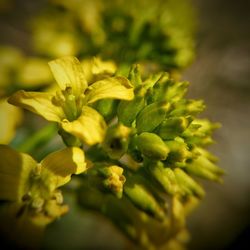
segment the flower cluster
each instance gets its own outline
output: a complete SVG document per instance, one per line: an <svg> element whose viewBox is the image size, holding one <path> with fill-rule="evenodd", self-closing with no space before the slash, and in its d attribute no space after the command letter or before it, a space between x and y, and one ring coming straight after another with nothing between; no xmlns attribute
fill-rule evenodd
<svg viewBox="0 0 250 250"><path fill-rule="evenodd" d="M205 192L196 177L219 182L222 181L223 170L216 166L216 158L204 148L213 142L210 135L219 125L211 122L206 119L200 119L196 117L205 107L202 101L186 99L184 96L187 90L188 83L175 81L166 73L156 74L142 80L138 64L131 68L128 78L134 87L135 98L129 101L125 100L119 101L111 124L107 129L105 140L87 153L93 164L92 170L86 173L83 186L79 193L79 201L82 206L98 210L109 218L136 243L146 248L170 247L169 244L182 244L175 239L180 237L184 232L186 236L185 217L199 202L204 196ZM112 162L124 169L123 173L124 177L116 184L119 189L116 193L120 200L115 199L108 194L104 195L107 191L107 186L102 188L100 179L99 193L93 187L97 180L101 178L102 166L108 166ZM120 195L120 187L123 183L123 196ZM161 231L166 235L154 234ZM120 206L130 207L128 211ZM120 213L119 221L117 217L116 213Z"/></svg>
<svg viewBox="0 0 250 250"><path fill-rule="evenodd" d="M175 72L187 66L193 58L193 12L188 0L124 1L79 0L67 1L50 0L49 9L33 20L32 42L34 57L27 57L14 48L0 48L0 120L1 124L0 143L0 217L1 223L0 230L9 240L22 247L36 247L46 226L65 214L69 209L63 200L63 193L71 179L76 180L70 188L81 208L96 211L108 218L140 249L182 249L189 237L186 225L186 217L199 203L205 194L200 179L222 182L223 170L216 165L217 159L205 148L212 143L212 132L220 125L199 117L205 106L203 101L185 98L189 83L175 79ZM47 120L50 125L30 138L26 135L13 139L16 127L21 121L25 109ZM60 150L48 147L38 156L34 150L59 135L62 140L58 143ZM115 61L102 61L110 58ZM82 60L70 55L79 56ZM88 58L97 55L101 57Z"/></svg>
<svg viewBox="0 0 250 250"><path fill-rule="evenodd" d="M196 117L204 108L203 101L184 98L189 83L174 81L167 73L161 72L144 79L141 75L139 65L132 66L128 76L119 75L113 64L103 62L96 58L89 63L85 62L81 63L74 57L65 57L48 62L58 86L47 92L31 92L20 90L8 98L9 103L36 113L51 122L57 123L58 131L67 147L60 151L51 153L38 163L29 155L17 152L5 145L0 146L0 176L1 186L0 199L5 201L5 206L10 206L12 212L5 218L15 218L19 224L21 219L28 221L34 226L38 225L42 228L67 211L67 206L63 204L62 195L58 188L68 182L72 174L80 174L80 186L77 187L78 201L81 207L99 211L107 217L131 239L141 247L150 248L181 246L187 238L185 223L186 216L199 202L205 193L196 177L220 182L223 171L215 165L216 158L203 147L213 142L210 135L218 125Z"/></svg>

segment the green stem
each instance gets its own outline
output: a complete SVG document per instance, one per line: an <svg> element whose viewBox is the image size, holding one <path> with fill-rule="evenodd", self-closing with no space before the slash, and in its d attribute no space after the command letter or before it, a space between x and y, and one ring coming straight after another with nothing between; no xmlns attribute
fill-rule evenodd
<svg viewBox="0 0 250 250"><path fill-rule="evenodd" d="M54 137L58 129L57 125L53 123L54 124L50 124L44 127L26 139L21 143L18 145L17 146L17 150L22 151L20 152L30 153L40 145L50 141L49 140L53 137Z"/></svg>

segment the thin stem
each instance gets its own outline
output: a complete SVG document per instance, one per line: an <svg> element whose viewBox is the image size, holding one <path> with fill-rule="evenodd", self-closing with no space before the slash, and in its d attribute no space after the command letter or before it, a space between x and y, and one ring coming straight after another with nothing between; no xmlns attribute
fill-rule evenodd
<svg viewBox="0 0 250 250"><path fill-rule="evenodd" d="M57 125L53 123L54 124L50 124L44 127L28 138L24 140L21 144L17 145L17 150L22 151L20 152L30 153L33 151L40 145L50 141L51 138L55 136L55 135L58 130Z"/></svg>

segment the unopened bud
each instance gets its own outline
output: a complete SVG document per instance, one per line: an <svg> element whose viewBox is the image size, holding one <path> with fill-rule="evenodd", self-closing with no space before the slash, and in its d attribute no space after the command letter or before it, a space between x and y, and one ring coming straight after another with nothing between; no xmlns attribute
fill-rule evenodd
<svg viewBox="0 0 250 250"><path fill-rule="evenodd" d="M131 101L121 101L118 107L117 112L118 118L120 122L127 126L131 126L132 122L136 119L136 117L141 110L142 110L145 105L145 100L144 96L146 92L142 85L135 90L135 96L133 100Z"/></svg>
<svg viewBox="0 0 250 250"><path fill-rule="evenodd" d="M95 105L96 109L105 119L109 121L110 120L114 117L116 109L117 103L117 101L116 100L108 99L104 99L97 101L97 103Z"/></svg>
<svg viewBox="0 0 250 250"><path fill-rule="evenodd" d="M142 152L142 154L149 158L159 160L164 160L167 158L169 151L168 147L166 145L162 139L157 135L153 133L143 132L145 133L142 133L136 138L137 144L138 149Z"/></svg>
<svg viewBox="0 0 250 250"><path fill-rule="evenodd" d="M195 115L196 115L203 111L205 107L204 102L201 100L188 100L184 99L179 102L177 102L175 108L171 113L172 116Z"/></svg>
<svg viewBox="0 0 250 250"><path fill-rule="evenodd" d="M168 194L173 194L177 193L178 189L178 186L176 178L174 173L172 169L168 168L164 168L164 164L162 162L158 161L159 162L153 162L149 165L148 166L148 170L150 173L154 178L163 188Z"/></svg>
<svg viewBox="0 0 250 250"><path fill-rule="evenodd" d="M169 140L173 139L178 136L187 128L191 121L191 117L186 117L188 118L182 117L172 117L165 120L156 128L156 132L161 138L165 140Z"/></svg>
<svg viewBox="0 0 250 250"><path fill-rule="evenodd" d="M170 162L184 162L191 154L189 151L187 146L185 142L179 138L177 136L175 140L165 141L165 143L169 149L170 150L167 161L168 160Z"/></svg>
<svg viewBox="0 0 250 250"><path fill-rule="evenodd" d="M187 174L182 170L178 168L177 167L174 171L177 181L180 187L183 191L185 193L189 195L193 195L192 194L196 195L201 198L205 195L205 193L202 187L196 182Z"/></svg>
<svg viewBox="0 0 250 250"><path fill-rule="evenodd" d="M141 77L140 68L138 64L134 64L131 68L129 73L128 78L135 88L136 87L138 86L141 85L142 82Z"/></svg>
<svg viewBox="0 0 250 250"><path fill-rule="evenodd" d="M222 169L218 167L213 163L203 156L199 156L198 158L187 164L186 169L188 173L195 175L202 178L214 181L221 182L221 177L224 173L223 169Z"/></svg>
<svg viewBox="0 0 250 250"><path fill-rule="evenodd" d="M165 119L166 115L170 108L170 104L167 102L163 101L161 102L153 103L147 106L143 109L141 111L137 117L136 120L136 126L138 133L145 132L150 132L152 131Z"/></svg>
<svg viewBox="0 0 250 250"><path fill-rule="evenodd" d="M128 177L126 183L124 186L124 191L125 193L128 197L134 204L136 206L147 213L154 216L159 219L163 219L165 215L162 209L153 195L150 191L150 190L144 182L143 184L142 178L139 176Z"/></svg>

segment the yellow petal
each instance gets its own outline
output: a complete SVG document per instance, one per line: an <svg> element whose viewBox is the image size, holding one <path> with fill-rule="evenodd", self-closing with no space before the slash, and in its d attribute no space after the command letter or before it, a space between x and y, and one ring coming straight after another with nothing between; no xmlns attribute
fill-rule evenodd
<svg viewBox="0 0 250 250"><path fill-rule="evenodd" d="M6 99L2 99L1 101L0 99L0 143L3 144L8 144L13 138L15 134L16 128L20 123L22 119L22 110L7 103Z"/></svg>
<svg viewBox="0 0 250 250"><path fill-rule="evenodd" d="M17 201L21 201L23 195L27 193L29 189L29 179L31 172L36 166L37 164L35 160L27 154L19 153L6 145L0 145L0 200Z"/></svg>
<svg viewBox="0 0 250 250"><path fill-rule="evenodd" d="M83 69L81 64L78 60L77 58L68 56L70 57L65 57L51 61L49 64L50 67L55 79L62 90L66 90L66 87L71 87L74 95L79 96L87 87L87 82L85 78Z"/></svg>
<svg viewBox="0 0 250 250"><path fill-rule="evenodd" d="M126 100L132 100L134 97L134 93L133 88L129 81L126 78L119 76L115 77L109 77L94 83L90 86L88 87L86 95L87 101L88 103L92 103L100 99L110 98Z"/></svg>
<svg viewBox="0 0 250 250"><path fill-rule="evenodd" d="M63 129L67 132L77 137L89 145L94 145L94 144L102 142L105 136L106 128L106 124L102 116L95 110L94 109L87 106L83 106L81 116L76 120L72 122L69 122L69 121L65 119L61 124Z"/></svg>
<svg viewBox="0 0 250 250"><path fill-rule="evenodd" d="M55 183L55 188L64 184L69 181L72 174L79 174L86 170L85 156L83 151L79 148L75 147L70 147L50 154L41 162L42 168L42 169L46 169L50 171L54 176L52 178ZM53 181L50 178L49 182Z"/></svg>
<svg viewBox="0 0 250 250"><path fill-rule="evenodd" d="M50 93L32 92L28 92L21 90L14 93L10 98L9 96L8 102L12 104L26 109L39 115L40 115L46 119L46 120L51 121L59 122L65 117L62 107L54 105L52 101L53 96L54 95Z"/></svg>
<svg viewBox="0 0 250 250"><path fill-rule="evenodd" d="M87 79L88 84L92 83L97 80L99 80L105 77L113 75L116 72L117 68L114 62L112 61L102 61L99 57L95 57L92 59L86 59L81 62L82 64L86 79Z"/></svg>

